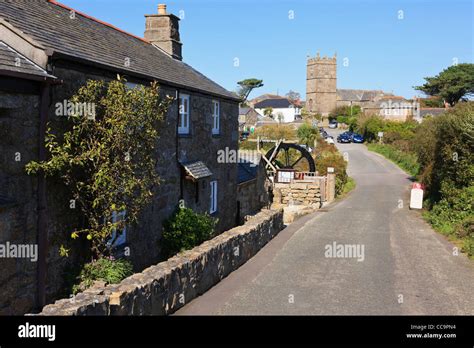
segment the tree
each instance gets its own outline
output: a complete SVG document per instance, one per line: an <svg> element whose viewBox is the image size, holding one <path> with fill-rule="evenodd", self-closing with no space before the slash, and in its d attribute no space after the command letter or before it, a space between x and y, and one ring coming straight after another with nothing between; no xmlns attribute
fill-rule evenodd
<svg viewBox="0 0 474 348"><path fill-rule="evenodd" d="M69 190L86 222L72 231L71 235L73 239L84 237L91 242L91 250L93 258L100 258L110 253L111 237L115 231L121 230L127 225L137 222L138 217L143 208L150 203L160 179L156 171L156 145L162 120L168 109L171 97L162 98L156 81L148 87L141 86L130 90L126 86L126 81L120 78L107 83L103 81L89 81L71 98L71 102L77 105L86 103L95 106L93 118L78 114L68 115L67 121L71 123L70 129L58 138L49 127L47 132L46 145L51 157L43 162L30 162L26 167L28 174L42 173L47 177L56 177L61 179ZM124 212L124 218L116 222L111 221L114 213ZM62 254L67 255L68 250L61 245Z"/></svg>
<svg viewBox="0 0 474 348"><path fill-rule="evenodd" d="M272 107L268 107L264 109L264 114L265 116L273 118L273 109Z"/></svg>
<svg viewBox="0 0 474 348"><path fill-rule="evenodd" d="M237 84L240 86L238 90L238 94L244 103L246 101L250 93L255 89L264 86L263 81L258 79L253 78L249 78L238 82Z"/></svg>
<svg viewBox="0 0 474 348"><path fill-rule="evenodd" d="M428 95L441 97L452 106L464 97L468 97L474 94L474 64L468 63L459 64L451 66L434 77L426 77L425 79L427 82L421 86L414 86L415 89L423 92Z"/></svg>
<svg viewBox="0 0 474 348"><path fill-rule="evenodd" d="M293 126L284 124L273 124L271 125L265 125L256 129L254 136L256 138L259 136L265 139L270 139L277 140L281 139L292 140L297 138L296 131Z"/></svg>
<svg viewBox="0 0 474 348"><path fill-rule="evenodd" d="M370 142L378 139L378 132L383 131L386 124L386 121L381 116L377 115L366 115L362 114L357 120L357 126L356 128L358 133L362 134L366 140L366 141Z"/></svg>
<svg viewBox="0 0 474 348"><path fill-rule="evenodd" d="M300 93L296 92L292 90L290 90L285 96L292 102L294 102L300 99L301 98Z"/></svg>
<svg viewBox="0 0 474 348"><path fill-rule="evenodd" d="M299 140L299 142L308 146L314 146L314 142L319 136L319 130L316 128L306 123L304 123L298 128L297 132L297 136Z"/></svg>
<svg viewBox="0 0 474 348"><path fill-rule="evenodd" d="M347 106L341 106L337 107L332 111L331 111L329 115L329 119L335 119L339 116L346 116L348 117L357 116L362 113L361 108L359 105L354 105L350 106L346 105Z"/></svg>

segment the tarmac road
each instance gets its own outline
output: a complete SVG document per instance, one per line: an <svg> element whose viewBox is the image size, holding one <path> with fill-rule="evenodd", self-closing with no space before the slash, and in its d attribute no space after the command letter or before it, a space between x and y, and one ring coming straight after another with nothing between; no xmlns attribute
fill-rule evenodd
<svg viewBox="0 0 474 348"><path fill-rule="evenodd" d="M207 292L179 310L175 315L210 315L214 314L231 315L361 315L433 315L474 314L474 263L463 254L453 255L454 246L422 220L418 211L408 210L410 182L409 176L388 160L367 150L363 144L337 144L342 152L346 152L349 160L349 173L356 181L356 189L347 197L324 210L305 217L289 226L245 264ZM327 249L335 243L337 248L352 246L364 254L348 254L349 248L339 257L328 257Z"/></svg>

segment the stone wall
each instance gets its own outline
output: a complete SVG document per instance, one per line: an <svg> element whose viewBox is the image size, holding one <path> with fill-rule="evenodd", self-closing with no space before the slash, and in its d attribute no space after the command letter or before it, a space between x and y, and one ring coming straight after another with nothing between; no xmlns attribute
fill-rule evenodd
<svg viewBox="0 0 474 348"><path fill-rule="evenodd" d="M269 241L283 229L283 215L282 211L263 210L252 218L244 225L231 229L191 250L179 254L166 261L150 267L141 272L123 280L120 284L108 285L98 284L94 287L69 299L63 299L45 307L39 315L166 315L172 313L196 297L202 294L252 257Z"/></svg>
<svg viewBox="0 0 474 348"><path fill-rule="evenodd" d="M274 198L273 205L276 207L280 206L297 205L315 206L319 208L322 202L320 183L317 180L316 182L306 183L301 183L297 182L293 183L276 183L274 189Z"/></svg>
<svg viewBox="0 0 474 348"><path fill-rule="evenodd" d="M36 244L37 226L37 179L27 175L23 166L38 155L39 96L29 94L14 94L0 91L0 244L4 245L8 243L17 245ZM12 315L26 312L34 306L36 301L36 262L26 258L0 258L0 315Z"/></svg>
<svg viewBox="0 0 474 348"><path fill-rule="evenodd" d="M241 224L245 221L247 216L253 215L265 207L269 206L268 185L266 178L266 170L263 161L260 161L256 170L256 175L255 179L244 182L238 184L237 189L237 194L239 213L239 219L238 223Z"/></svg>

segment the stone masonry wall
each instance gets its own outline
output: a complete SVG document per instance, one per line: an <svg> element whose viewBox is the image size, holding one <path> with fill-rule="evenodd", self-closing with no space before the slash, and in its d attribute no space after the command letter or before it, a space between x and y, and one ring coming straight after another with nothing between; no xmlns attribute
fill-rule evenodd
<svg viewBox="0 0 474 348"><path fill-rule="evenodd" d="M36 244L37 218L37 179L26 174L24 165L37 157L38 150L39 99L37 95L23 94L13 94L0 91L0 244L30 245ZM37 262L27 258L0 258L0 315L12 315L25 313L35 305L36 299L36 276Z"/></svg>
<svg viewBox="0 0 474 348"><path fill-rule="evenodd" d="M321 202L321 193L319 181L312 183L281 183L275 184L274 191L274 206L285 206L293 204L296 205L304 205L311 206L313 205L319 207Z"/></svg>
<svg viewBox="0 0 474 348"><path fill-rule="evenodd" d="M256 213L269 204L268 187L266 176L265 168L263 161L258 164L257 174L256 179L245 182L239 184L237 188L237 198L240 206L239 215L239 224L244 223L246 216L250 216Z"/></svg>
<svg viewBox="0 0 474 348"><path fill-rule="evenodd" d="M263 210L252 218L244 225L231 229L191 250L179 254L166 261L150 267L123 280L120 284L104 286L100 284L70 299L63 299L45 307L39 315L164 315L171 314L197 296L202 294L252 257L269 241L283 229L283 211Z"/></svg>

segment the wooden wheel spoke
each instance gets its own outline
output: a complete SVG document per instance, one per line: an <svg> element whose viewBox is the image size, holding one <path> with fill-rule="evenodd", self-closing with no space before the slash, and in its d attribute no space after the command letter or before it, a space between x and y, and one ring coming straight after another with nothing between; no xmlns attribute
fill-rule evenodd
<svg viewBox="0 0 474 348"><path fill-rule="evenodd" d="M293 169L299 161L305 157L302 155L300 155L302 156L298 158L291 166Z"/></svg>
<svg viewBox="0 0 474 348"><path fill-rule="evenodd" d="M290 158L288 149L286 149L285 152L285 166L288 167L289 167L290 162Z"/></svg>

